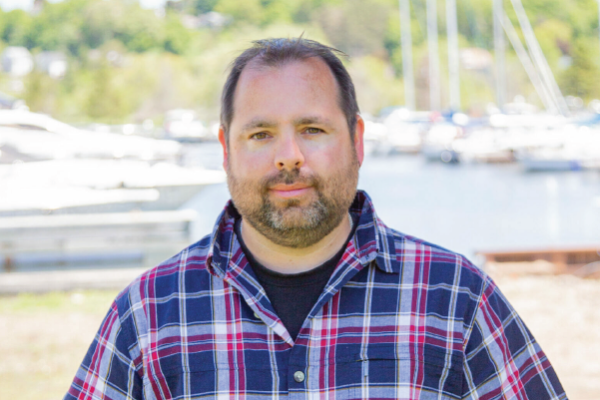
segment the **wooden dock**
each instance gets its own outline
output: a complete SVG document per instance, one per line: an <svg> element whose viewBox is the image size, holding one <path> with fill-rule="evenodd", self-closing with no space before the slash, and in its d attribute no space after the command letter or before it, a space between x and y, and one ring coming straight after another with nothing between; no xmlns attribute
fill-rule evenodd
<svg viewBox="0 0 600 400"><path fill-rule="evenodd" d="M476 252L477 256L485 259L486 265L494 264L497 269L501 270L503 265L508 266L518 272L518 268L529 269L532 271L544 271L556 274L572 274L584 277L596 277L600 278L600 243L597 247L565 248L552 248L524 250L526 249L498 251L480 251ZM548 268L542 268L545 264Z"/></svg>

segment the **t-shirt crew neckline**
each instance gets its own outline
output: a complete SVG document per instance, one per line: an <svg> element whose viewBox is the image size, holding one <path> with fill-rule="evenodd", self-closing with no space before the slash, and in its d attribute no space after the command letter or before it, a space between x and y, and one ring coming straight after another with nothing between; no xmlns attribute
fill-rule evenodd
<svg viewBox="0 0 600 400"><path fill-rule="evenodd" d="M259 262L256 259L246 246L241 233L241 218L236 218L234 226L235 233L246 257L256 274L260 274L266 281L277 286L304 286L314 284L318 277L326 274L328 279L332 271L328 271L331 267L335 268L343 255L348 244L355 232L358 218L353 217L350 213L353 222L351 231L343 245L336 254L322 264L312 269L298 273L287 274L272 270L264 266Z"/></svg>
<svg viewBox="0 0 600 400"><path fill-rule="evenodd" d="M351 214L353 221L353 227L347 239L336 254L324 263L310 270L294 274L286 274L271 270L259 263L245 245L241 233L241 218L235 218L234 230L243 251L259 282L263 287L274 309L291 336L295 340L306 318L318 300L337 265L342 257L349 242L353 236L359 219ZM289 300L293 298L293 304ZM300 293L295 292L302 289Z"/></svg>

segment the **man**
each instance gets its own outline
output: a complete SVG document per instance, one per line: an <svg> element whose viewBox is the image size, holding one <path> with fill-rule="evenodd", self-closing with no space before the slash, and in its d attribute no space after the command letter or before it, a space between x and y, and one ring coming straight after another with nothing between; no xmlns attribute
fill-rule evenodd
<svg viewBox="0 0 600 400"><path fill-rule="evenodd" d="M257 42L236 59L223 91L220 137L232 200L218 219L213 233L137 279L116 298L79 370L65 399L279 398L474 399L566 399L565 394L545 354L491 280L460 255L390 229L377 218L370 197L356 189L359 168L363 160L363 121L359 115L352 81L333 49L305 39L270 39Z"/></svg>

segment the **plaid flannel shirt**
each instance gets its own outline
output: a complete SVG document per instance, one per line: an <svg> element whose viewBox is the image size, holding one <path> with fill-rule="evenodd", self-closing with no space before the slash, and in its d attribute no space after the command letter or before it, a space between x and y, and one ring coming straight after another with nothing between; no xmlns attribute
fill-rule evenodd
<svg viewBox="0 0 600 400"><path fill-rule="evenodd" d="M137 279L117 297L102 324L64 399L187 399L212 398L261 399L285 397L292 399L536 399L567 399L551 364L522 321L491 280L462 256L388 228L376 217L370 198L360 190L350 211L359 215L358 227L323 292L307 318L295 342L277 316L240 247L233 228L235 210L230 202L219 218L213 233Z"/></svg>

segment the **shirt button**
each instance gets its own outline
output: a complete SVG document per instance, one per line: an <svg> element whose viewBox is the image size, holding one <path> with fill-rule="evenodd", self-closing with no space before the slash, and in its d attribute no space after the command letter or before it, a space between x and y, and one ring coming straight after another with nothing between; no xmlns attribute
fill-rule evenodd
<svg viewBox="0 0 600 400"><path fill-rule="evenodd" d="M299 383L303 382L305 379L305 374L301 371L296 371L293 376L295 381Z"/></svg>
<svg viewBox="0 0 600 400"><path fill-rule="evenodd" d="M255 311L254 316L256 319L260 319L259 315L258 315Z"/></svg>

